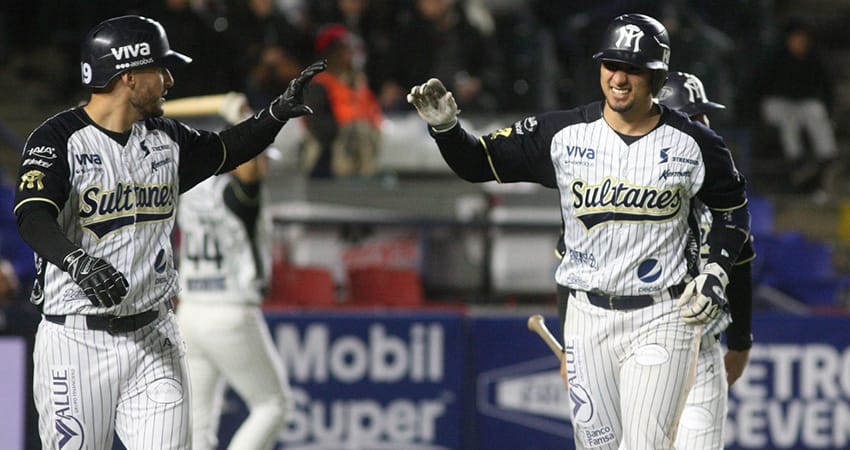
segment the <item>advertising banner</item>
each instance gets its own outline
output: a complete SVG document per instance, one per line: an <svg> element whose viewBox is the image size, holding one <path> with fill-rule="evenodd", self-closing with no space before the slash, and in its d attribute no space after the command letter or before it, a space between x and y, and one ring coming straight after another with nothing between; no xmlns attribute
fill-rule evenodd
<svg viewBox="0 0 850 450"><path fill-rule="evenodd" d="M268 313L270 329L284 362L292 388L292 403L286 419L286 427L280 435L279 448L290 450L450 450L462 448L462 417L465 401L462 391L465 354L462 317L461 313L416 311L409 312L377 311L348 312L340 314L302 312ZM232 433L244 416L245 412L232 409L222 417L222 434Z"/></svg>
<svg viewBox="0 0 850 450"><path fill-rule="evenodd" d="M726 430L726 440L729 449L850 449L850 316L821 317L801 317L782 314L757 314L754 318L754 331L755 343L750 353L749 363L743 375L731 388Z"/></svg>
<svg viewBox="0 0 850 450"><path fill-rule="evenodd" d="M743 375L730 390L729 410L725 432L727 449L850 449L850 320L847 316L821 317L790 316L786 314L756 314L753 327L756 342L750 353L749 363ZM475 362L476 404L474 435L476 449L510 449L514 450L573 449L572 430L569 424L568 400L560 378L558 362L543 342L526 328L526 316L470 317L471 353ZM546 322L552 332L557 335L557 317L547 315Z"/></svg>

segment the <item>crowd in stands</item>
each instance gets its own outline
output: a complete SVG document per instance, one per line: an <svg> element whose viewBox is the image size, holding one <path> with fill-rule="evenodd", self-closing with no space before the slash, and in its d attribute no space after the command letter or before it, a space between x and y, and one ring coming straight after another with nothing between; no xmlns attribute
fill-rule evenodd
<svg viewBox="0 0 850 450"><path fill-rule="evenodd" d="M775 27L769 1L691 1L621 0L614 1L498 0L91 0L83 2L33 1L16 0L2 3L0 30L7 55L47 45L59 48L63 59L54 63L50 70L68 75L55 94L62 98L81 98L76 70L79 40L92 25L108 17L130 13L147 15L161 22L168 31L172 46L193 57L196 62L174 74L177 81L170 98L234 91L246 92L253 106L265 105L270 97L277 95L303 66L320 56L316 40L323 28L335 23L344 26L360 41L354 64L360 65L384 112L409 111L404 98L410 87L433 75L445 81L465 112L534 111L593 100L596 80L587 78L593 47L609 19L624 11L639 11L660 18L669 30L674 51L671 63L678 70L698 74L719 102L732 106L735 91L753 67L739 50L766 43Z"/></svg>

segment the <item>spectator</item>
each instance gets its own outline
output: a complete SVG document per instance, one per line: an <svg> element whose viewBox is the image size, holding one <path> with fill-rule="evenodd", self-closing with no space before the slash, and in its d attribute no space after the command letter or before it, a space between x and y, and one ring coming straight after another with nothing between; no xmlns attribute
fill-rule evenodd
<svg viewBox="0 0 850 450"><path fill-rule="evenodd" d="M367 78L363 70L364 55L361 41L342 24L331 24L319 31L315 44L316 51L328 60L328 69L317 76L305 97L315 113L305 120L307 127L307 136L302 148L302 168L313 178L356 176L371 176L376 173L381 131L382 111L375 95L369 87Z"/></svg>
<svg viewBox="0 0 850 450"><path fill-rule="evenodd" d="M499 107L498 95L501 79L499 65L500 59L495 42L486 34L474 26L456 0L416 0L414 12L401 16L391 51L394 71L383 84L380 93L381 104L387 110L407 110L405 99L408 88L431 76L444 80L455 96L460 108L469 112L493 111Z"/></svg>
<svg viewBox="0 0 850 450"><path fill-rule="evenodd" d="M245 89L252 71L256 68L256 64L263 61L263 52L270 47L279 46L289 55L293 57L300 65L312 56L309 35L302 29L290 22L275 6L273 0L236 0L234 3L227 35L229 40L241 51L240 58L235 59L232 63L235 67L242 67L243 71L237 76L246 84L239 87L239 91ZM261 109L265 104L252 104L252 108Z"/></svg>
<svg viewBox="0 0 850 450"><path fill-rule="evenodd" d="M369 56L365 61L365 71L369 79L370 86L375 92L379 91L381 82L387 77L388 69L392 64L389 54L392 43L392 35L401 0L315 0L309 2L310 14L314 22L320 24L339 23L346 26L350 32L358 36L362 39L365 49L365 54Z"/></svg>
<svg viewBox="0 0 850 450"><path fill-rule="evenodd" d="M797 189L803 192L815 192L816 198L825 199L825 191L830 179L834 175L831 164L837 155L837 146L831 118L834 84L826 65L815 46L814 31L809 24L799 20L790 20L783 30L781 46L766 62L760 65L753 82L754 101L760 108L762 124L778 127L780 148L792 172L791 181ZM807 148L804 144L804 131L809 142L811 155L807 155Z"/></svg>
<svg viewBox="0 0 850 450"><path fill-rule="evenodd" d="M251 65L250 71L247 75L244 91L250 105L258 106L267 104L277 96L279 92L286 89L288 83L300 73L301 67L298 58L283 46L271 44L263 46L259 51L257 62Z"/></svg>

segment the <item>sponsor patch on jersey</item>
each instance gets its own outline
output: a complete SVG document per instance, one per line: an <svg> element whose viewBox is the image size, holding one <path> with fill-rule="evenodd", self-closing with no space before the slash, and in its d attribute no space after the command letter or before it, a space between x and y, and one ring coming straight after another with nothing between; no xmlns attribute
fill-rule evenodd
<svg viewBox="0 0 850 450"><path fill-rule="evenodd" d="M686 178L690 176L692 172L691 170L686 171L664 170L659 177L659 180L665 180L669 178Z"/></svg>
<svg viewBox="0 0 850 450"><path fill-rule="evenodd" d="M581 428L576 431L583 442L585 447L590 448L600 447L615 442L615 435L611 427L607 425L599 427L593 428Z"/></svg>
<svg viewBox="0 0 850 450"><path fill-rule="evenodd" d="M154 265L154 270L158 273L162 273L166 271L167 265L167 261L165 257L166 254L164 249L160 249L155 258Z"/></svg>
<svg viewBox="0 0 850 450"><path fill-rule="evenodd" d="M171 158L169 158L165 159L151 162L151 170L152 172L156 172L159 168L167 165L173 162L173 161Z"/></svg>
<svg viewBox="0 0 850 450"><path fill-rule="evenodd" d="M645 283L652 283L658 280L662 273L662 268L657 259L650 258L641 262L637 270L637 275L640 280Z"/></svg>
<svg viewBox="0 0 850 450"><path fill-rule="evenodd" d="M598 226L615 222L628 223L651 222L663 222L671 220L680 212L682 203L681 194L678 187L664 188L634 185L608 177L598 184L592 185L581 179L574 180L569 187L573 197L573 205L575 218L582 222L588 231Z"/></svg>
<svg viewBox="0 0 850 450"><path fill-rule="evenodd" d="M535 130L538 124L537 120L535 116L531 116L515 123L514 128L517 135L524 135L526 132L531 133Z"/></svg>
<svg viewBox="0 0 850 450"><path fill-rule="evenodd" d="M24 160L21 165L25 167L28 166L37 166L43 168L49 168L53 166L53 162L46 161L42 159L34 158L30 158Z"/></svg>
<svg viewBox="0 0 850 450"><path fill-rule="evenodd" d="M43 159L54 159L57 157L55 148L47 146L36 146L27 150L26 154L30 156L37 157Z"/></svg>
<svg viewBox="0 0 850 450"><path fill-rule="evenodd" d="M40 191L44 189L44 185L43 181L45 177L44 171L36 170L30 170L21 175L21 181L19 185L19 191L29 190L33 190Z"/></svg>
<svg viewBox="0 0 850 450"><path fill-rule="evenodd" d="M152 145L148 145L146 141L143 141L139 143L141 148L144 153L144 158L148 157L151 153L156 152L166 151L171 149L171 144L167 143L166 144Z"/></svg>
<svg viewBox="0 0 850 450"><path fill-rule="evenodd" d="M569 249L569 260L571 264L575 264L587 266L594 269L598 269L598 263L596 259L594 254L590 252L580 252L575 250Z"/></svg>

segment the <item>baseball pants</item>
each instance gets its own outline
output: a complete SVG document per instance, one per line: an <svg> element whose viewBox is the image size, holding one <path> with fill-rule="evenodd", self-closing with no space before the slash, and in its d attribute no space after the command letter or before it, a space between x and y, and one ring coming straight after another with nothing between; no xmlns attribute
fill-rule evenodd
<svg viewBox="0 0 850 450"><path fill-rule="evenodd" d="M664 293L653 305L634 310L612 310L590 305L585 292L575 291L570 295L565 325L565 353L571 411L577 449L634 450L650 449L659 450L673 449L678 423L690 388L693 383L701 328L682 323L674 298Z"/></svg>
<svg viewBox="0 0 850 450"><path fill-rule="evenodd" d="M34 348L34 401L39 414L39 431L44 449L69 448L99 450L112 448L115 432L128 450L190 449L190 409L187 399L187 372L184 359L185 347L172 312L161 307L161 316L152 323L134 332L110 334L106 331L86 329L85 316L67 316L64 325L42 320L38 328Z"/></svg>
<svg viewBox="0 0 850 450"><path fill-rule="evenodd" d="M254 450L272 448L284 423L284 417L289 397L289 384L260 307L254 305L181 302L177 314L187 345L187 357L192 389L193 450L216 449L218 441L217 433L223 393L222 382L226 382L246 403L250 413L231 440L228 450Z"/></svg>

